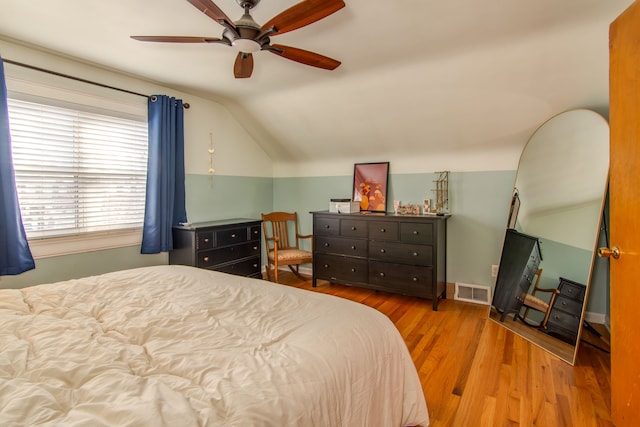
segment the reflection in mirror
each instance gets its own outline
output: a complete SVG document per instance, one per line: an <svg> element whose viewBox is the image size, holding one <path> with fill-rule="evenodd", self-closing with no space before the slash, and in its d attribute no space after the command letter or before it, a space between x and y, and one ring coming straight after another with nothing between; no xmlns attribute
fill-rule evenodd
<svg viewBox="0 0 640 427"><path fill-rule="evenodd" d="M593 265L594 253L602 214L608 175L609 157L609 128L605 119L593 111L580 109L562 113L552 118L539 127L526 144L520 159L507 224L503 248L490 317L504 326L534 343L548 350L572 365L577 352Z"/></svg>

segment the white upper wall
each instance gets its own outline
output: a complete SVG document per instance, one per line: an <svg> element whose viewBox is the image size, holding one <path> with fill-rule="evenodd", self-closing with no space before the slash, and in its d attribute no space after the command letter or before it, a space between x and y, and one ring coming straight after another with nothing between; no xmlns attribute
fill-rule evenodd
<svg viewBox="0 0 640 427"><path fill-rule="evenodd" d="M216 152L214 168L222 174L287 176L350 175L353 162L391 161L394 173L430 172L439 170L466 171L515 170L521 149L538 125L560 112L578 108L592 109L608 117L608 26L633 0L554 0L514 1L510 0L400 1L347 0L343 9L313 24L273 37L272 42L316 52L343 62L333 72L303 65L267 52L254 52L255 65L251 79L234 79L232 69L237 52L225 45L206 43L148 43L130 39L131 35L182 35L220 37L224 28L185 0L150 0L37 2L21 0L3 0L0 16L0 39L13 40L140 78L132 85L178 94L198 94L182 97L200 111L186 114L199 117L188 128L188 169L203 174L208 168L207 146L212 132ZM30 58L34 65L51 64L65 72L131 85L131 78L117 77L83 67ZM261 1L250 13L260 25L300 0ZM243 14L236 0L214 0L233 20ZM239 154L229 160L228 154Z"/></svg>
<svg viewBox="0 0 640 427"><path fill-rule="evenodd" d="M47 69L72 76L144 94L164 94L182 99L191 105L184 113L185 131L185 166L187 174L208 174L209 165L210 133L213 138L215 175L271 177L274 173L271 159L221 103L206 99L122 74L46 53L0 39L0 53L3 58ZM91 105L97 103L106 108L146 116L147 102L146 98L69 79L5 63L5 72L8 90L52 98L61 98L69 102Z"/></svg>

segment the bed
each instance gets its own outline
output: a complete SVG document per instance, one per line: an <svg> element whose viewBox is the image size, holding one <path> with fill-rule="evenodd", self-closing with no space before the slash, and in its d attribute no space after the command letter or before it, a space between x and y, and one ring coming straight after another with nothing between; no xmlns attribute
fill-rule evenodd
<svg viewBox="0 0 640 427"><path fill-rule="evenodd" d="M120 271L86 278L17 289L0 289L0 426L27 425L94 426L363 426L398 427L430 424L418 373L402 338L390 319L370 307L340 298L258 280L184 266L157 266Z"/></svg>

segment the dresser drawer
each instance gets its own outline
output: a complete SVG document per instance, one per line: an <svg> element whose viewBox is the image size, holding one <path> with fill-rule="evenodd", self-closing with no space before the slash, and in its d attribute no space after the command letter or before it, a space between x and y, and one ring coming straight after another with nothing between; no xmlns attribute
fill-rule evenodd
<svg viewBox="0 0 640 427"><path fill-rule="evenodd" d="M583 302L585 294L586 287L582 285L576 283L570 282L565 279L561 279L561 283L559 286L560 294Z"/></svg>
<svg viewBox="0 0 640 427"><path fill-rule="evenodd" d="M434 280L432 267L423 267L385 262L371 261L369 265L369 281L372 285L391 287L396 292L411 295L416 295L431 298Z"/></svg>
<svg viewBox="0 0 640 427"><path fill-rule="evenodd" d="M198 232L197 235L197 243L196 250L202 250L212 248L214 244L213 236L213 232L211 231L207 231L209 232Z"/></svg>
<svg viewBox="0 0 640 427"><path fill-rule="evenodd" d="M239 228L222 230L216 231L216 247L231 245L238 243L248 241L247 228L245 227L243 228Z"/></svg>
<svg viewBox="0 0 640 427"><path fill-rule="evenodd" d="M367 283L368 275L368 261L364 259L343 257L335 255L323 254L317 254L314 263L314 273L317 278L333 281L338 281L348 283Z"/></svg>
<svg viewBox="0 0 640 427"><path fill-rule="evenodd" d="M315 219L314 224L314 235L332 235L336 236L340 234L340 219L336 218L324 218L320 217Z"/></svg>
<svg viewBox="0 0 640 427"><path fill-rule="evenodd" d="M548 327L556 327L561 328L576 334L579 328L580 322L580 316L572 314L556 309L552 309L549 318L548 323Z"/></svg>
<svg viewBox="0 0 640 427"><path fill-rule="evenodd" d="M367 222L359 220L342 219L340 225L340 232L341 236L352 237L358 237L367 238Z"/></svg>
<svg viewBox="0 0 640 427"><path fill-rule="evenodd" d="M260 275L261 271L260 266L260 258L254 257L241 262L233 263L223 266L217 269L219 271L232 274L244 276L253 276Z"/></svg>
<svg viewBox="0 0 640 427"><path fill-rule="evenodd" d="M413 243L419 243L432 244L434 240L434 233L433 224L429 223L400 223L400 240L404 242Z"/></svg>
<svg viewBox="0 0 640 427"><path fill-rule="evenodd" d="M314 243L314 247L317 252L326 253L342 254L350 256L363 257L367 257L367 245L368 241L364 239L352 239L329 236L316 236Z"/></svg>
<svg viewBox="0 0 640 427"><path fill-rule="evenodd" d="M561 293L555 300L554 305L554 309L561 310L569 314L580 316L581 314L583 303L581 300L576 300L572 298L568 298Z"/></svg>
<svg viewBox="0 0 640 427"><path fill-rule="evenodd" d="M250 256L260 254L260 249L258 244L254 242L246 242L248 243L238 245L218 248L199 252L198 255L197 266L201 268L208 268L231 261Z"/></svg>
<svg viewBox="0 0 640 427"><path fill-rule="evenodd" d="M250 228L249 240L260 240L261 234L261 227L259 226L254 226Z"/></svg>
<svg viewBox="0 0 640 427"><path fill-rule="evenodd" d="M369 238L373 240L398 240L398 225L396 222L386 221L371 221L369 229Z"/></svg>
<svg viewBox="0 0 640 427"><path fill-rule="evenodd" d="M423 266L433 266L433 246L427 245L417 245L394 242L370 241L369 246L369 257L373 259L400 263L413 264Z"/></svg>

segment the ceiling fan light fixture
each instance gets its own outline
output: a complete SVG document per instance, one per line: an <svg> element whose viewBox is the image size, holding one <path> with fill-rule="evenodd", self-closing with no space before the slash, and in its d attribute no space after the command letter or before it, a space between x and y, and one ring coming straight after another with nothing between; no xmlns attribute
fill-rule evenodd
<svg viewBox="0 0 640 427"><path fill-rule="evenodd" d="M254 40L245 38L236 38L232 43L232 45L237 51L247 53L252 53L261 50L261 45Z"/></svg>

